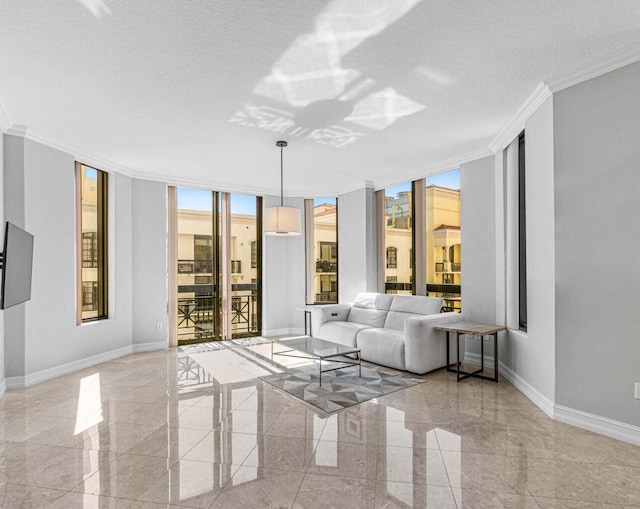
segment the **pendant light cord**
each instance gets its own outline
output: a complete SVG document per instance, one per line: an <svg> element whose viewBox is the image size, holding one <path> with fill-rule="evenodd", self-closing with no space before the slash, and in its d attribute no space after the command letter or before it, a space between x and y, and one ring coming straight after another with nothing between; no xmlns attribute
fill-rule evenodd
<svg viewBox="0 0 640 509"><path fill-rule="evenodd" d="M283 148L285 147L280 147L281 149L281 208L283 205Z"/></svg>

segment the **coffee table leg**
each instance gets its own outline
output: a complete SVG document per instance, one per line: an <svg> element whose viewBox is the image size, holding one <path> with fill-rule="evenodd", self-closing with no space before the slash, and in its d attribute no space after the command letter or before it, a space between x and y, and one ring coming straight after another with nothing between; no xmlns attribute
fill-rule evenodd
<svg viewBox="0 0 640 509"><path fill-rule="evenodd" d="M319 384L320 388L322 384L322 368L321 370L322 364L322 359L320 359L319 362Z"/></svg>

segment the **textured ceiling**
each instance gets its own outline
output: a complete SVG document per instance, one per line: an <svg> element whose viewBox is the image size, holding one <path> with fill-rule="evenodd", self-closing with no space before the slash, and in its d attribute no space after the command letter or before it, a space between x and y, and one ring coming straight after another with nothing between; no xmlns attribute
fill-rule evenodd
<svg viewBox="0 0 640 509"><path fill-rule="evenodd" d="M277 193L279 184L279 154L274 141L285 138L291 144L285 151L285 193L300 195L336 194L371 181L377 186L399 182L441 162L483 151L540 82L640 39L640 3L636 0L327 0L243 0L239 1L99 0L8 0L0 3L0 97L14 125L26 126L33 135L86 154L137 174L232 190Z"/></svg>

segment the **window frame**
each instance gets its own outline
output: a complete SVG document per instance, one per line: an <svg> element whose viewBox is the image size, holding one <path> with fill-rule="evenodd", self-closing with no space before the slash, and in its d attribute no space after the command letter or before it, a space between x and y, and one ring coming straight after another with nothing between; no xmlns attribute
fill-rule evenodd
<svg viewBox="0 0 640 509"><path fill-rule="evenodd" d="M518 317L519 330L527 332L527 271L526 248L526 169L525 146L525 133L523 130L518 137L518 280L519 284L518 295Z"/></svg>
<svg viewBox="0 0 640 509"><path fill-rule="evenodd" d="M108 232L109 226L108 215L108 173L92 166L79 162L75 162L76 204L76 269L77 273L76 282L76 321L77 325L109 319L108 293L109 279L108 271L109 259ZM92 240L91 253L95 249L97 262L95 267L84 267L85 261L83 258L85 242L87 232L83 232L83 212L82 203L83 195L82 191L83 173L86 168L97 171L96 208L96 227L95 244ZM86 292L86 282L83 277L83 269L96 268L97 292L97 316L83 317L85 304L84 299Z"/></svg>

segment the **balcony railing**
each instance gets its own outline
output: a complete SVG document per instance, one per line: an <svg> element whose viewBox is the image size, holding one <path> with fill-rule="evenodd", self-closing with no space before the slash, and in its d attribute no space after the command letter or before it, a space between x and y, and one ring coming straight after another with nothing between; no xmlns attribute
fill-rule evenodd
<svg viewBox="0 0 640 509"><path fill-rule="evenodd" d="M213 272L213 260L178 260L178 274L194 274L211 275Z"/></svg>
<svg viewBox="0 0 640 509"><path fill-rule="evenodd" d="M320 293L316 293L315 296L315 301L316 303L320 302L329 303L337 303L337 292L322 292Z"/></svg>
<svg viewBox="0 0 640 509"><path fill-rule="evenodd" d="M437 262L435 264L435 272L461 272L461 263L457 263L453 262L449 263ZM449 267L446 266L449 265Z"/></svg>
<svg viewBox="0 0 640 509"><path fill-rule="evenodd" d="M324 260L316 260L316 273L337 273L337 262L330 261Z"/></svg>
<svg viewBox="0 0 640 509"><path fill-rule="evenodd" d="M234 274L238 274L242 273L241 262L241 260L232 260L231 263L231 272Z"/></svg>
<svg viewBox="0 0 640 509"><path fill-rule="evenodd" d="M219 339L218 331L214 330L215 321L219 321L220 312L216 308L213 285L179 285L178 290L178 296L177 325L179 341L189 341L198 340L202 341ZM231 320L233 336L239 336L259 333L257 289L257 284L239 284L232 286ZM216 320L216 313L218 313L218 320Z"/></svg>

